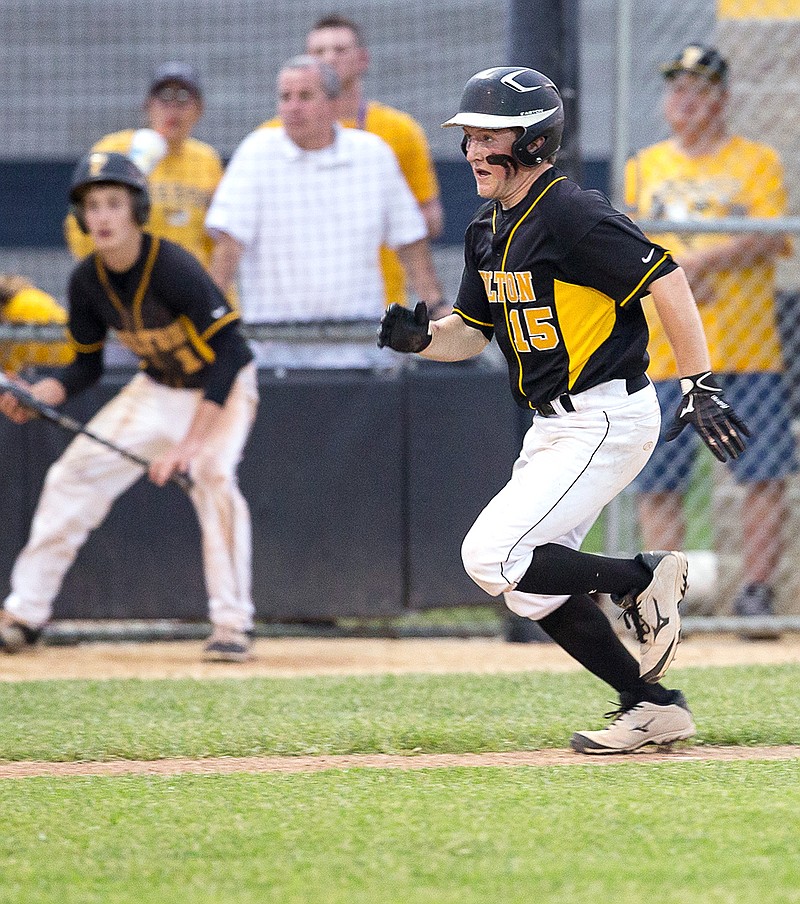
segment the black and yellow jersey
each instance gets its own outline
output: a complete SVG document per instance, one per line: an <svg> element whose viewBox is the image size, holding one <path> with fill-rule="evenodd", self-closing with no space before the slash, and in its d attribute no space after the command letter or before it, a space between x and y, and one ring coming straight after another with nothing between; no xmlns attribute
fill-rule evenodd
<svg viewBox="0 0 800 904"><path fill-rule="evenodd" d="M536 180L524 201L505 211L497 201L482 206L468 228L465 241L465 265L454 310L470 326L479 329L490 339L494 336L508 363L511 386L516 401L524 408L535 408L566 392L577 393L612 379L629 379L646 371L648 331L640 301L650 283L677 267L665 249L649 241L631 220L611 206L602 193L581 188L553 166Z"/></svg>
<svg viewBox="0 0 800 904"><path fill-rule="evenodd" d="M110 329L114 329L117 339L139 357L142 369L157 382L176 388L203 388L205 398L223 404L238 371L253 357L239 327L239 312L234 310L195 257L175 243L144 233L140 254L131 269L120 273L109 270L95 252L85 259L73 270L69 286L69 330L77 352L76 361L59 376L70 394L94 382L102 370L102 352Z"/></svg>

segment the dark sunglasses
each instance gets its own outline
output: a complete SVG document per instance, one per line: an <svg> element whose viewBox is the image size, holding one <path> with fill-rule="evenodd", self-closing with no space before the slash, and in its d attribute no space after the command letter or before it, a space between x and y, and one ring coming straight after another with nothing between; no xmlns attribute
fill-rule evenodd
<svg viewBox="0 0 800 904"><path fill-rule="evenodd" d="M196 99L196 95L187 88L165 85L153 91L151 96L164 103L174 103L183 106L188 104Z"/></svg>

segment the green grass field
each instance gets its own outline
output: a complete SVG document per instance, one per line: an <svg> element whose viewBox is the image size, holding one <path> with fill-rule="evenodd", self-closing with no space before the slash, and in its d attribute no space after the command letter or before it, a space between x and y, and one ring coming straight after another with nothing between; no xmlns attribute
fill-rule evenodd
<svg viewBox="0 0 800 904"><path fill-rule="evenodd" d="M337 904L341 902L560 902L592 895L613 902L800 902L800 762L616 762L606 765L576 756L577 766L402 770L357 768L311 773L5 779L0 782L0 902L12 904L271 902ZM463 675L197 681L58 681L0 685L0 759L84 760L323 753L468 752L565 747L574 729L600 726L611 695L587 675L529 673L485 676ZM674 669L669 683L683 687L694 709L700 744L779 745L800 739L799 666Z"/></svg>

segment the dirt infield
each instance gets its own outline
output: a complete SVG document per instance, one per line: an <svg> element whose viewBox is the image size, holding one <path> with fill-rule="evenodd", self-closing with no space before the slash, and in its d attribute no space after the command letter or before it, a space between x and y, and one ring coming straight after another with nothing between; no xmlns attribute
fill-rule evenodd
<svg viewBox="0 0 800 904"><path fill-rule="evenodd" d="M10 778L145 775L264 773L294 773L365 768L414 770L461 767L537 767L585 765L611 765L627 763L699 762L704 761L782 761L800 758L800 746L762 747L710 747L696 746L676 749L652 748L624 756L585 756L563 749L473 754L365 755L279 756L192 759L180 758L146 761L70 762L66 763L36 762L0 763L0 780Z"/></svg>
<svg viewBox="0 0 800 904"><path fill-rule="evenodd" d="M127 643L95 643L69 647L46 646L30 653L0 657L0 681L67 679L291 677L295 676L473 672L485 674L526 671L573 671L580 667L554 644L509 644L498 638L454 639L397 639L261 638L254 643L254 659L244 664L202 662L202 641ZM788 634L778 641L742 641L732 636L696 636L683 640L674 667L749 664L800 663L800 634Z"/></svg>
<svg viewBox="0 0 800 904"><path fill-rule="evenodd" d="M528 671L566 672L580 668L560 648L550 644L509 644L500 639L261 639L256 640L253 660L245 664L203 663L201 641L134 643L98 643L69 647L43 647L32 653L0 657L1 681L133 678L146 679L284 677L301 676L471 672L481 674ZM598 764L750 760L786 760L800 758L800 746L723 748L698 745L642 751L631 756L581 756L569 750L552 750L455 755L444 754L403 756L377 755L224 758L62 763L18 762L0 764L0 779L42 776L85 776L199 774L246 772L309 772L329 769L378 768L416 769L461 766L550 766ZM731 636L688 637L680 646L675 666L719 666L745 664L800 663L800 635L790 634L776 641L743 641Z"/></svg>

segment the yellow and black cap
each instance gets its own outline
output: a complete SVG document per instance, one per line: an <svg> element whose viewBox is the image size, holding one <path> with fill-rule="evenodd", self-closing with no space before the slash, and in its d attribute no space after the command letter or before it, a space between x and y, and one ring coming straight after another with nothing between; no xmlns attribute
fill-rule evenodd
<svg viewBox="0 0 800 904"><path fill-rule="evenodd" d="M688 45L673 59L661 66L661 71L665 78L670 79L684 73L688 73L700 76L712 82L727 83L728 65L727 61L718 50L714 47L697 43L693 43Z"/></svg>

